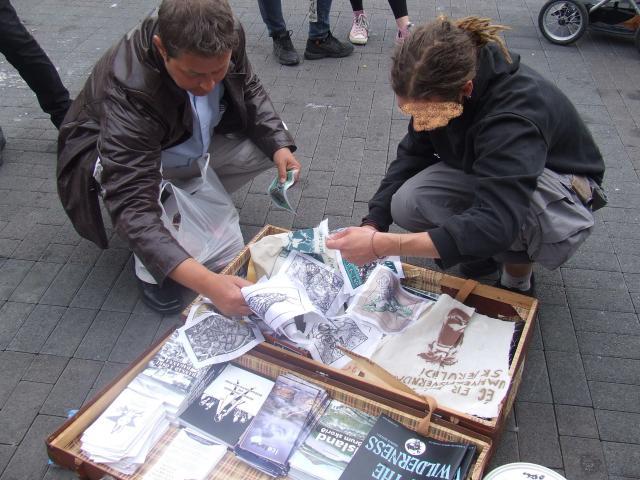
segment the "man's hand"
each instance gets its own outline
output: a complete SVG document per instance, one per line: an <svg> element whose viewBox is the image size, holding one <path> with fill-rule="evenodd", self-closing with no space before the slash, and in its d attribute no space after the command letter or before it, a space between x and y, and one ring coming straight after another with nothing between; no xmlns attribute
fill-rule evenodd
<svg viewBox="0 0 640 480"><path fill-rule="evenodd" d="M206 295L214 304L222 314L229 316L236 315L249 315L251 312L244 299L240 290L243 287L253 284L246 280L236 276L226 275L216 275L214 282L207 290Z"/></svg>
<svg viewBox="0 0 640 480"><path fill-rule="evenodd" d="M377 230L371 226L364 227L350 227L329 236L326 243L327 248L340 250L343 257L348 261L357 265L361 265L372 262L376 257L372 247L372 237Z"/></svg>
<svg viewBox="0 0 640 480"><path fill-rule="evenodd" d="M295 181L298 181L301 169L301 165L290 150L289 148L285 147L276 151L272 157L278 171L279 182L283 184L286 180L288 170L297 170Z"/></svg>

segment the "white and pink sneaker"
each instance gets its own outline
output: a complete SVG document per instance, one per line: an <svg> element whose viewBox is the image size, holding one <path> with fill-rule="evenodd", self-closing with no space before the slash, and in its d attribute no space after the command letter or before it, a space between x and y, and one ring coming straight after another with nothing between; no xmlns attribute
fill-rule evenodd
<svg viewBox="0 0 640 480"><path fill-rule="evenodd" d="M368 34L369 24L367 16L364 12L354 12L354 15L352 27L350 31L349 38L350 42L357 45L365 45L368 40Z"/></svg>

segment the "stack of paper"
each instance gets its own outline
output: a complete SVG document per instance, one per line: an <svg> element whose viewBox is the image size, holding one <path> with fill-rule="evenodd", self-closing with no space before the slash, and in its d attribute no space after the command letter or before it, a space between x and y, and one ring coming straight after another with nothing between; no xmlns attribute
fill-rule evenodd
<svg viewBox="0 0 640 480"><path fill-rule="evenodd" d="M169 424L162 401L143 396L127 388L113 402L83 434L81 438L81 447L83 451L92 461L105 464L125 474L132 474L143 464L150 450L165 432Z"/></svg>
<svg viewBox="0 0 640 480"><path fill-rule="evenodd" d="M141 373L130 383L129 388L148 397L162 400L169 419L175 419L187 406L191 398L198 393L198 389L202 389L204 383L218 372L221 367L213 367L197 368L190 359L176 331L170 337Z"/></svg>
<svg viewBox="0 0 640 480"><path fill-rule="evenodd" d="M276 477L287 475L289 468L288 460L294 450L301 442L327 406L329 398L325 390L289 373L278 377L274 386L264 405L242 437L235 450L236 456L264 473Z"/></svg>

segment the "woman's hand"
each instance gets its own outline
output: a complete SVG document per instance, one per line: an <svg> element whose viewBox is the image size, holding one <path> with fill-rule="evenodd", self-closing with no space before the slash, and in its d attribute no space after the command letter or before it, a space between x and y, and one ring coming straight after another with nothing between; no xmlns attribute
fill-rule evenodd
<svg viewBox="0 0 640 480"><path fill-rule="evenodd" d="M376 233L376 229L370 225L363 227L349 227L346 229L335 233L328 237L326 244L327 248L340 250L343 258L357 265L362 265L376 260L376 254L373 247L373 237Z"/></svg>

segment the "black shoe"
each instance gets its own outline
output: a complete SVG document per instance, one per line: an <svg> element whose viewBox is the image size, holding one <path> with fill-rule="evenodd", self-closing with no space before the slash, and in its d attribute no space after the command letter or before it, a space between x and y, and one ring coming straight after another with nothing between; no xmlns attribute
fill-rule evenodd
<svg viewBox="0 0 640 480"><path fill-rule="evenodd" d="M280 64L290 66L298 64L300 60L297 52L295 49L291 40L291 31L281 31L272 33L273 45L273 51Z"/></svg>
<svg viewBox="0 0 640 480"><path fill-rule="evenodd" d="M183 306L179 285L170 279L166 279L162 286L145 282L137 278L137 280L143 303L156 312L163 314L170 314L180 312Z"/></svg>
<svg viewBox="0 0 640 480"><path fill-rule="evenodd" d="M535 297L535 277L533 273L530 282L530 288L525 291L515 288L507 287L503 286L500 279L498 279L495 286L502 289L506 290L526 296Z"/></svg>
<svg viewBox="0 0 640 480"><path fill-rule="evenodd" d="M5 147L6 143L6 142L1 126L0 129L0 165L4 164L3 163L3 151Z"/></svg>
<svg viewBox="0 0 640 480"><path fill-rule="evenodd" d="M324 39L308 39L307 42L304 57L309 60L319 59L327 57L336 58L340 58L348 56L354 51L354 46L348 43L343 43L338 40L329 32Z"/></svg>
<svg viewBox="0 0 640 480"><path fill-rule="evenodd" d="M459 264L459 270L462 275L468 278L476 278L493 274L498 270L498 263L491 258L487 258Z"/></svg>

